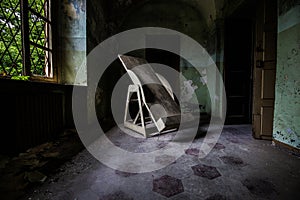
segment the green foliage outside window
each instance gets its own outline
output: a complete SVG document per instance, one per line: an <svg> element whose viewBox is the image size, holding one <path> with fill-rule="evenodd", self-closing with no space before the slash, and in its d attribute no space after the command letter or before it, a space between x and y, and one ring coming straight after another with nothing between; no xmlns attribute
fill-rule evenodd
<svg viewBox="0 0 300 200"><path fill-rule="evenodd" d="M22 72L23 66L22 61L23 59L22 50L21 11L20 0L2 0L0 7L0 70L0 76L14 77L23 75ZM45 68L49 60L49 53L40 47L47 47L49 40L49 32L48 34L49 24L42 18L49 18L48 5L48 0L28 0L29 6L34 12L29 9L29 30L27 30L27 34L29 34L29 40L31 41L30 48L30 72L34 75L46 76ZM29 78L21 78L20 80L24 80Z"/></svg>

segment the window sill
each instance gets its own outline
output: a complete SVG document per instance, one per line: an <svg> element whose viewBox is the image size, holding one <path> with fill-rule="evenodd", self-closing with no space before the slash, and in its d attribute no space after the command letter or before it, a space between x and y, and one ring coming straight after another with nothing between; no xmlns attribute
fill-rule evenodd
<svg viewBox="0 0 300 200"><path fill-rule="evenodd" d="M35 82L44 83L42 82L47 83L57 83L58 85L58 81L57 78L51 78L40 76L31 76L30 75L29 80L20 80L10 78L12 77L6 76L0 76L0 79L3 80L19 81L28 82Z"/></svg>
<svg viewBox="0 0 300 200"><path fill-rule="evenodd" d="M30 82L39 82L54 83L58 83L57 78L51 78L40 76L31 76L29 79Z"/></svg>

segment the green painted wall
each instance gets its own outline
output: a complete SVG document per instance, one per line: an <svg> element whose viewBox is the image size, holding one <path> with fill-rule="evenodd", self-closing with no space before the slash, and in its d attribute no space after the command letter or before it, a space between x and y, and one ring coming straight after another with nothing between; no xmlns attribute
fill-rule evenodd
<svg viewBox="0 0 300 200"><path fill-rule="evenodd" d="M274 124L273 127L273 138L276 140L296 148L300 149L300 1L288 1L280 0L279 3L278 32L277 57L276 83L275 90L276 94L275 99Z"/></svg>
<svg viewBox="0 0 300 200"><path fill-rule="evenodd" d="M210 107L211 109L210 103L209 92L207 87L207 83L206 76L201 76L201 75L197 70L196 68L192 67L181 67L181 72L187 81L185 81L189 83L184 83L181 85L186 86L181 90L184 91L188 90L190 89L187 89L192 87L195 93L189 102L195 104L194 106L199 104L200 113L201 112L210 113ZM207 70L204 67L202 70L202 74L205 75Z"/></svg>

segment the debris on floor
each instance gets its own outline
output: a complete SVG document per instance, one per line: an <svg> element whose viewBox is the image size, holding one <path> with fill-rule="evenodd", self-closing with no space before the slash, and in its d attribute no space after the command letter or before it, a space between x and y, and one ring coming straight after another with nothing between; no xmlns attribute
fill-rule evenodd
<svg viewBox="0 0 300 200"><path fill-rule="evenodd" d="M24 179L25 179L32 183L42 183L46 180L47 176L42 173L38 171L34 171L30 172L25 172Z"/></svg>
<svg viewBox="0 0 300 200"><path fill-rule="evenodd" d="M63 136L64 139L31 149L15 158L9 158L1 157L5 172L0 167L1 173L6 176L1 177L1 199L42 200L62 199L94 200L133 200L137 199L150 200L171 199L175 200L188 199L202 199L206 200L221 199L241 199L245 200L260 199L300 199L298 190L300 182L300 157L293 156L272 146L271 141L255 140L252 136L251 125L240 125L236 126L225 126L219 140L209 154L204 158L200 159L196 156L201 149L204 138L199 137L194 140L190 146L182 151L182 155L178 158L168 154L161 154L153 159L154 163L158 163L166 166L158 170L145 173L130 173L111 168L100 162L89 153L87 149L81 151L76 146L79 139L73 135ZM151 151L164 148L173 137L168 134L162 135L158 138L138 139L125 134L120 129L116 128L109 132L109 138L113 143L117 143L121 148L135 152ZM2 192L4 183L6 189L12 189ZM161 145L163 140L165 144Z"/></svg>
<svg viewBox="0 0 300 200"><path fill-rule="evenodd" d="M25 152L20 153L19 155L11 158L7 156L0 156L0 171L1 175L0 180L0 199L17 199L24 195L25 191L38 184L44 183L49 175L56 173L59 166L69 160L84 148L75 130L66 130L60 136L57 140L50 142L45 143L35 147L29 149Z"/></svg>

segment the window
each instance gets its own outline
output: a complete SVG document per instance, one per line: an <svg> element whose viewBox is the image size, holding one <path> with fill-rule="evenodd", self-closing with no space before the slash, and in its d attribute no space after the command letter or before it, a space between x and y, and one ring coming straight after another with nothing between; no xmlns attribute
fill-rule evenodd
<svg viewBox="0 0 300 200"><path fill-rule="evenodd" d="M51 33L51 23L50 0L2 0L0 6L0 29L1 33L0 38L0 76L5 77L25 76L53 78L52 54Z"/></svg>

